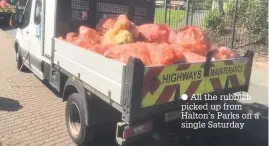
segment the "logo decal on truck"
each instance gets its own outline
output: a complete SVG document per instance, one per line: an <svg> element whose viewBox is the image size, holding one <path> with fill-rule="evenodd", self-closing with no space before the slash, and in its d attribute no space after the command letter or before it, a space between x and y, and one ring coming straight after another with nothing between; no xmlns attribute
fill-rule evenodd
<svg viewBox="0 0 269 146"><path fill-rule="evenodd" d="M202 75L202 70L195 70L197 71L192 71L180 72L169 74L167 74L163 75L162 82L163 84L176 83L180 81L189 80L194 80L201 79Z"/></svg>
<svg viewBox="0 0 269 146"><path fill-rule="evenodd" d="M210 71L210 76L217 76L226 75L230 75L240 73L244 72L243 71L243 65L236 65L234 66L228 66L220 68L212 68Z"/></svg>

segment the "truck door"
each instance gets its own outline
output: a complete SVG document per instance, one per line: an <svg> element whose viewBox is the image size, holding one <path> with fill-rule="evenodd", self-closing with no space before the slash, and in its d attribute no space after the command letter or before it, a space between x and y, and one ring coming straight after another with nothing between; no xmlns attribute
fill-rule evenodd
<svg viewBox="0 0 269 146"><path fill-rule="evenodd" d="M31 24L32 24L31 29L31 50L36 53L35 54L36 57L40 58L42 49L42 17L42 0L35 0L34 6L33 9L34 13L33 11L34 16L33 14L32 20L33 20Z"/></svg>
<svg viewBox="0 0 269 146"><path fill-rule="evenodd" d="M31 25L30 24L31 12L32 4L32 0L27 0L27 2L24 9L22 13L23 17L23 20L21 26L18 30L19 35L20 43L19 41L21 48L21 54L23 58L25 58L30 48L30 29Z"/></svg>
<svg viewBox="0 0 269 146"><path fill-rule="evenodd" d="M43 0L34 0L32 12L31 23L31 29L30 33L31 39L30 49L32 54L31 57L31 65L35 71L36 70L40 75L41 73L41 64L42 58L41 60L42 50L42 38L43 40L42 31L42 8Z"/></svg>

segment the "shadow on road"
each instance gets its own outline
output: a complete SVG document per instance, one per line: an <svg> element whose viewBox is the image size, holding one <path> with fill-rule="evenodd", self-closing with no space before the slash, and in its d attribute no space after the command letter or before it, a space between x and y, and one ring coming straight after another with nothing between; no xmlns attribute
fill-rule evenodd
<svg viewBox="0 0 269 146"><path fill-rule="evenodd" d="M2 97L0 97L0 111L9 111L14 112L12 111L17 111L23 107L24 106L20 105L19 101L8 98Z"/></svg>
<svg viewBox="0 0 269 146"><path fill-rule="evenodd" d="M228 120L214 120L214 122L228 123L234 121L240 123L244 123L244 129L234 129L230 128L226 129L221 128L217 129L209 128L195 130L191 129L185 129L179 128L179 136L174 138L172 134L169 138L158 141L151 141L149 136L148 140L143 141L139 142L137 141L129 146L148 146L152 145L157 146L268 146L268 108L267 106L255 103L249 104L243 104L238 102L228 103L229 104L238 105L242 105L243 110L237 111L243 114L249 113L253 115L257 113L260 115L258 120L253 118L245 120L241 119L235 120L234 119ZM229 112L238 113L235 111L221 111L224 113L231 113ZM101 145L106 146L106 143ZM111 146L111 143L107 145ZM192 121L197 122L198 121ZM107 141L102 141L105 142Z"/></svg>
<svg viewBox="0 0 269 146"><path fill-rule="evenodd" d="M257 103L245 104L241 103L234 101L236 102L230 102L227 104L238 105L242 105L242 110L236 111L231 111L229 110L220 112L228 114L232 112L235 114L240 112L240 115L249 113L250 115L259 114L259 119L255 119L254 117L245 120L241 118L240 119L210 120L206 120L202 122L214 121L216 124L217 122L224 123L232 123L230 122L244 123L243 129L227 128L228 129L222 128L207 128L195 130L191 129L182 129L178 130L180 135L176 138L164 141L164 144L160 141L153 145L159 146L168 146L166 145L173 146L268 146L268 107ZM188 120L190 122L198 122L199 120L192 121ZM140 145L142 144L134 144L134 146ZM144 144L147 145L151 145L153 144Z"/></svg>
<svg viewBox="0 0 269 146"><path fill-rule="evenodd" d="M243 120L241 121L245 123L245 126L243 130L241 131L244 142L244 145L242 146L252 146L256 145L258 146L262 145L264 146L268 146L268 106L262 104L256 103L251 103L245 104L247 103L242 103L236 102L240 105L242 105L243 109L241 112L242 114L246 114L253 115L250 119ZM255 117L256 114L256 119Z"/></svg>
<svg viewBox="0 0 269 146"><path fill-rule="evenodd" d="M234 113L232 114L237 114L241 115L239 119L228 119L214 120L214 122L227 123L234 122L232 121L239 123L244 123L244 125L243 129L230 129L232 128L226 129L221 128L217 129L205 129L198 132L198 131L191 133L195 136L194 137L192 141L197 141L196 138L198 138L202 135L206 135L204 141L206 141L204 145L196 142L195 143L200 145L201 146L228 146L226 145L233 146L268 146L268 106L262 105L263 104L253 103L247 104L235 101L231 101L233 102L226 102L227 104L232 105L240 105L242 106L242 110L232 110L222 111L222 113L229 114ZM243 114L247 114L249 118L247 119L243 119L241 118ZM255 117L256 114L256 119Z"/></svg>

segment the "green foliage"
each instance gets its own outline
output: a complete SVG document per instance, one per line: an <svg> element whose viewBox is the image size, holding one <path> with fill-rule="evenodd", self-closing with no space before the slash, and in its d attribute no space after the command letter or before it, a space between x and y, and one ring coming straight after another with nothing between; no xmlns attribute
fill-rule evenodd
<svg viewBox="0 0 269 146"><path fill-rule="evenodd" d="M190 3L190 5L191 9L195 11L196 10L207 10L211 9L212 4L212 0L191 0Z"/></svg>
<svg viewBox="0 0 269 146"><path fill-rule="evenodd" d="M170 21L170 27L172 27L174 29L178 29L177 26L178 28L178 23L181 22L185 15L185 11L183 10L178 10L168 9L167 12L167 17L166 15L167 20L167 24L169 24ZM155 23L162 24L164 23L165 17L165 13L164 8L156 8L155 11Z"/></svg>
<svg viewBox="0 0 269 146"><path fill-rule="evenodd" d="M240 24L242 25L247 29L248 33L256 35L260 35L262 43L267 44L268 36L268 1L266 0L245 0L242 2L243 0L240 0L238 12L238 16Z"/></svg>
<svg viewBox="0 0 269 146"><path fill-rule="evenodd" d="M234 7L234 2L236 1L232 0L227 0L229 1L225 1L223 7L224 7L224 11L226 14L232 11Z"/></svg>
<svg viewBox="0 0 269 146"><path fill-rule="evenodd" d="M249 38L254 38L251 40L249 40L253 43L257 42L261 42L264 44L268 45L268 0L238 0L238 2L236 14L237 19L236 20L236 28L243 28L245 29L244 34L249 36ZM205 23L206 28L211 29L219 29L223 28L223 24L230 28L233 23L236 4L236 0L225 0L223 6L223 8L225 13L226 14L222 15L216 10L211 10L206 18Z"/></svg>
<svg viewBox="0 0 269 146"><path fill-rule="evenodd" d="M206 17L205 20L205 26L207 29L211 29L214 30L219 29L221 28L224 21L223 19L223 15L216 9L214 9L210 11L209 12Z"/></svg>

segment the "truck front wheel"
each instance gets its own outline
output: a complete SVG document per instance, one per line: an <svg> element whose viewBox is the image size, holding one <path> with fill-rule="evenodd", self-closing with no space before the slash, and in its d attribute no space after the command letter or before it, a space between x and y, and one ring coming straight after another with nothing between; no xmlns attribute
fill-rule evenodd
<svg viewBox="0 0 269 146"><path fill-rule="evenodd" d="M89 140L91 136L92 138L92 131L90 130L89 129L86 124L85 109L84 111L83 103L79 97L78 98L79 94L77 93L72 93L68 98L68 100L66 106L66 123L69 134L73 141L78 145L87 145L87 144Z"/></svg>
<svg viewBox="0 0 269 146"><path fill-rule="evenodd" d="M28 69L26 67L23 63L23 61L21 56L18 50L16 53L16 57L17 69L21 71L25 71Z"/></svg>

